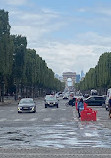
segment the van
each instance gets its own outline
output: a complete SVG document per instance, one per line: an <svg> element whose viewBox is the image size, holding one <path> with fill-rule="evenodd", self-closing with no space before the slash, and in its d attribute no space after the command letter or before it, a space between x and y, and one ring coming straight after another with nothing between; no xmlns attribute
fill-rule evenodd
<svg viewBox="0 0 111 158"><path fill-rule="evenodd" d="M111 89L110 87L107 91L107 94L105 102L105 106L106 110L110 110L108 108L109 100L110 96L111 98Z"/></svg>

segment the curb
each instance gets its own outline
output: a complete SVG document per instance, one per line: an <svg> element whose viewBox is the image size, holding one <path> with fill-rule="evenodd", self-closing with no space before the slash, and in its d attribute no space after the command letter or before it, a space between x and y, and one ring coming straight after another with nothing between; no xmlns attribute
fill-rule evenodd
<svg viewBox="0 0 111 158"><path fill-rule="evenodd" d="M12 103L16 103L18 102L14 100L12 101L8 101L0 102L0 106L7 105Z"/></svg>

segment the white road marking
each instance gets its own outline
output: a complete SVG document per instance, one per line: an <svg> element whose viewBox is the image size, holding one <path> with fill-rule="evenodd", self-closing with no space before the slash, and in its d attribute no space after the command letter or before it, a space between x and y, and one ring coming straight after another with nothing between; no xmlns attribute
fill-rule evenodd
<svg viewBox="0 0 111 158"><path fill-rule="evenodd" d="M44 121L51 121L51 118L46 118L44 119L42 120Z"/></svg>
<svg viewBox="0 0 111 158"><path fill-rule="evenodd" d="M19 122L24 121L36 121L37 119L38 118L33 118L25 120L21 118L19 119L10 120L5 118L2 118L1 117L0 122L7 121L9 121Z"/></svg>
<svg viewBox="0 0 111 158"><path fill-rule="evenodd" d="M59 109L62 110L67 110L65 109Z"/></svg>
<svg viewBox="0 0 111 158"><path fill-rule="evenodd" d="M44 111L46 111L46 109L43 109L39 110L39 112Z"/></svg>
<svg viewBox="0 0 111 158"><path fill-rule="evenodd" d="M16 120L12 120L15 121L22 121L22 119L14 119Z"/></svg>
<svg viewBox="0 0 111 158"><path fill-rule="evenodd" d="M9 110L12 112L14 112L14 110Z"/></svg>
<svg viewBox="0 0 111 158"><path fill-rule="evenodd" d="M66 121L66 118L62 118L59 120L63 121Z"/></svg>
<svg viewBox="0 0 111 158"><path fill-rule="evenodd" d="M38 119L36 118L32 118L32 119L27 120L29 121L34 121Z"/></svg>
<svg viewBox="0 0 111 158"><path fill-rule="evenodd" d="M0 112L6 111L4 110L0 110Z"/></svg>
<svg viewBox="0 0 111 158"><path fill-rule="evenodd" d="M0 122L8 120L6 118L2 118L1 120L0 118Z"/></svg>
<svg viewBox="0 0 111 158"><path fill-rule="evenodd" d="M58 109L53 109L51 110L56 111Z"/></svg>

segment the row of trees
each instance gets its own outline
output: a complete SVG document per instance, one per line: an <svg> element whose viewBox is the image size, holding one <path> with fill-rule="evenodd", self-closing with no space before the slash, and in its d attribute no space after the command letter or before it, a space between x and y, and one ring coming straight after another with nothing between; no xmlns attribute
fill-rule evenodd
<svg viewBox="0 0 111 158"><path fill-rule="evenodd" d="M77 89L80 89L82 91L88 91L92 89L96 89L98 90L100 94L105 93L107 88L111 87L111 52L107 52L103 54L102 54L99 59L98 63L95 68L90 68L89 72L87 73L86 74L86 75L83 81L82 81L78 84L76 84Z"/></svg>
<svg viewBox="0 0 111 158"><path fill-rule="evenodd" d="M59 91L63 89L64 89L64 83L62 83L57 79L54 76L54 72L49 68L47 66L46 62L38 55L34 49L27 49L27 38L20 35L10 35L10 27L9 23L8 12L3 11L5 10L0 10L0 92L0 96L4 96L4 93L11 93L9 94L15 93L15 97L17 97L17 93L18 95L19 93L24 96L33 96L33 97L38 95L38 93L45 93L48 91Z"/></svg>

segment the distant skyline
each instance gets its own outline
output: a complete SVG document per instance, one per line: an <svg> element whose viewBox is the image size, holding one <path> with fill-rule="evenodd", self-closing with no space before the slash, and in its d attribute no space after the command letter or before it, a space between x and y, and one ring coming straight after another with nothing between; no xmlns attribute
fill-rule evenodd
<svg viewBox="0 0 111 158"><path fill-rule="evenodd" d="M37 54L39 54L42 58L42 59L46 61L48 67L52 69L55 74L62 76L62 73L67 71L71 72L75 72L80 75L82 69L86 73L91 68L96 66L100 56L102 54L105 52L111 52L111 0L68 0L9 0L0 0L0 9L4 9L4 10L9 12L9 22L11 26L11 34L15 34L25 36L27 37L28 44L27 47L36 50Z"/></svg>

